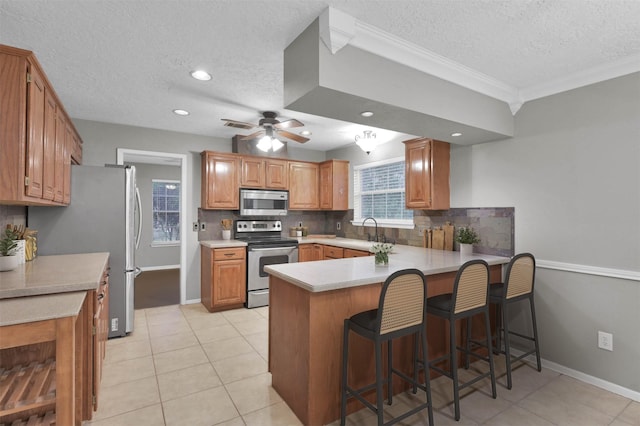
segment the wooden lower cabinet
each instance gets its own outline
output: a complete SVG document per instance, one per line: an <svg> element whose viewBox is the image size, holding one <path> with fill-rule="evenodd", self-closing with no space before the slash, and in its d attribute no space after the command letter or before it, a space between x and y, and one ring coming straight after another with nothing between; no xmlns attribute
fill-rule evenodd
<svg viewBox="0 0 640 426"><path fill-rule="evenodd" d="M83 420L91 420L96 408L108 333L108 310L109 290L107 273L97 290L87 291L79 315L1 327L0 333L0 370L4 372L0 377L0 424L75 425L80 426Z"/></svg>
<svg viewBox="0 0 640 426"><path fill-rule="evenodd" d="M323 260L324 258L324 246L320 244L308 243L310 244L300 244L299 246L298 261L301 262Z"/></svg>
<svg viewBox="0 0 640 426"><path fill-rule="evenodd" d="M242 307L246 301L246 251L245 247L235 248L215 248L201 247L201 303L211 312L237 308Z"/></svg>
<svg viewBox="0 0 640 426"><path fill-rule="evenodd" d="M323 258L324 260L335 259L339 259L344 257L344 249L339 247L329 246L324 246L323 249Z"/></svg>

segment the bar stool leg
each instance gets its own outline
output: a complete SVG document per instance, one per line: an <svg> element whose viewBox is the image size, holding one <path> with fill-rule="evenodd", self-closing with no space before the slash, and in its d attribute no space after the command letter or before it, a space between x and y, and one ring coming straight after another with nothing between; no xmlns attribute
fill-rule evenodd
<svg viewBox="0 0 640 426"><path fill-rule="evenodd" d="M374 341L375 347L375 353L376 375L376 402L377 410L378 426L383 426L384 421L383 420L384 415L383 406L383 393L382 360L382 354L381 341L377 339Z"/></svg>
<svg viewBox="0 0 640 426"><path fill-rule="evenodd" d="M502 303L503 319L504 341L505 350L504 351L505 355L505 359L507 374L507 389L512 389L511 361L510 342L510 337L508 325L507 312L508 311L506 303Z"/></svg>
<svg viewBox="0 0 640 426"><path fill-rule="evenodd" d="M453 384L454 400L455 420L459 422L460 416L459 395L458 382L457 359L457 349L455 329L455 320L450 317L450 366Z"/></svg>
<svg viewBox="0 0 640 426"><path fill-rule="evenodd" d="M495 369L492 346L491 341L491 331L489 311L488 304L485 311L486 337L488 355L490 367L490 371L492 390L492 396L495 400L497 396L496 384Z"/></svg>
<svg viewBox="0 0 640 426"><path fill-rule="evenodd" d="M535 352L536 353L537 371L541 372L541 363L539 345L537 329L536 317L534 303L533 294L531 294L529 298L530 302L530 306L532 318L532 322L534 338Z"/></svg>
<svg viewBox="0 0 640 426"><path fill-rule="evenodd" d="M469 369L470 365L469 352L470 354L470 346L472 327L472 317L468 317L466 320L466 324L465 355L465 369Z"/></svg>
<svg viewBox="0 0 640 426"><path fill-rule="evenodd" d="M344 323L343 342L343 362L342 366L341 405L341 412L340 425L345 426L346 417L347 395L347 386L348 364L348 357L349 335L349 320L345 319Z"/></svg>
<svg viewBox="0 0 640 426"><path fill-rule="evenodd" d="M434 425L433 416L433 402L431 394L430 381L430 371L428 367L428 358L427 347L426 332L422 331L424 332L419 333L419 337L422 344L422 350L424 354L425 366L424 370L425 378L425 382L427 402L429 403L428 410L428 418L430 426ZM415 370L415 375L416 383L418 377L417 368Z"/></svg>
<svg viewBox="0 0 640 426"><path fill-rule="evenodd" d="M388 404L391 405L392 403L393 390L392 387L392 367L393 363L392 358L392 340L387 341L388 355L387 380Z"/></svg>

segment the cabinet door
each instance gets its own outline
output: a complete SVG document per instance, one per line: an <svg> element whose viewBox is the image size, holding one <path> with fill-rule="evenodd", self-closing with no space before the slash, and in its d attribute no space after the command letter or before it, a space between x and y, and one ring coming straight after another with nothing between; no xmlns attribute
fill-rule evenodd
<svg viewBox="0 0 640 426"><path fill-rule="evenodd" d="M240 260L233 260L213 262L213 306L217 307L221 305L236 304L241 304L245 302L246 298L246 288L245 284L246 268L246 264L244 259Z"/></svg>
<svg viewBox="0 0 640 426"><path fill-rule="evenodd" d="M57 105L49 90L45 90L44 118L43 141L42 177L43 191L42 198L48 200L54 200L56 195L56 160L57 152L56 148L57 132Z"/></svg>
<svg viewBox="0 0 640 426"><path fill-rule="evenodd" d="M62 111L58 111L57 116L55 148L55 157L45 158L45 164L52 162L55 171L54 190L54 201L62 203L64 199L64 156L66 149L65 147L67 134L67 121Z"/></svg>
<svg viewBox="0 0 640 426"><path fill-rule="evenodd" d="M319 164L320 176L320 208L324 210L348 210L348 173L349 167L347 161L331 160Z"/></svg>
<svg viewBox="0 0 640 426"><path fill-rule="evenodd" d="M64 193L63 198L63 204L70 204L71 178L71 153L74 148L75 141L73 137L73 131L67 122L66 130L66 134L64 146L63 163L63 189Z"/></svg>
<svg viewBox="0 0 640 426"><path fill-rule="evenodd" d="M43 176L44 142L44 129L45 87L44 81L42 76L38 70L31 66L30 69L30 83L28 84L27 121L26 171L25 169L26 186L25 195L40 198L43 196Z"/></svg>
<svg viewBox="0 0 640 426"><path fill-rule="evenodd" d="M312 244L300 244L298 248L298 262L303 262L315 260L314 257L314 248Z"/></svg>
<svg viewBox="0 0 640 426"><path fill-rule="evenodd" d="M257 158L242 158L241 187L260 188L265 188L265 161Z"/></svg>
<svg viewBox="0 0 640 426"><path fill-rule="evenodd" d="M429 208L431 200L430 155L430 140L422 140L411 143L406 143L405 152L405 199L407 208Z"/></svg>
<svg viewBox="0 0 640 426"><path fill-rule="evenodd" d="M449 175L450 147L449 143L427 139L415 139L405 142L405 199L406 207L410 209L430 209L439 210L448 209L450 205L450 198Z"/></svg>
<svg viewBox="0 0 640 426"><path fill-rule="evenodd" d="M289 162L289 209L294 210L310 210L319 208L319 199L318 195L319 179L319 168L317 163Z"/></svg>
<svg viewBox="0 0 640 426"><path fill-rule="evenodd" d="M312 260L323 260L324 258L324 246L320 244L314 244L313 247L313 256Z"/></svg>
<svg viewBox="0 0 640 426"><path fill-rule="evenodd" d="M289 190L288 171L288 162L283 160L278 160L268 159L265 164L266 164L265 170L266 176L265 175L266 180L265 184L266 188L272 189Z"/></svg>
<svg viewBox="0 0 640 426"><path fill-rule="evenodd" d="M216 209L237 210L239 207L239 180L240 161L239 157L211 152L205 152L203 156L202 187L202 208L209 209Z"/></svg>
<svg viewBox="0 0 640 426"><path fill-rule="evenodd" d="M324 259L328 260L329 259L340 259L344 257L344 249L339 247L329 246L324 246L323 249Z"/></svg>

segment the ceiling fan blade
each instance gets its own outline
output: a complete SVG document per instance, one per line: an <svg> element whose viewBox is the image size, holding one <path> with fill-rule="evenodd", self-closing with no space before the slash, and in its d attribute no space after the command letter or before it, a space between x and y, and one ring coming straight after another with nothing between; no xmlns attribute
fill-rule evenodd
<svg viewBox="0 0 640 426"><path fill-rule="evenodd" d="M260 131L253 133L249 135L239 137L240 140L251 140L256 138L265 134L264 130L260 130Z"/></svg>
<svg viewBox="0 0 640 426"><path fill-rule="evenodd" d="M244 129L251 129L257 127L255 124L228 119L222 119L220 120L225 121L224 127L225 126Z"/></svg>
<svg viewBox="0 0 640 426"><path fill-rule="evenodd" d="M292 120L288 120L274 124L273 128L274 127L278 129L285 129L290 128L301 127L305 125L301 122L295 119L290 119Z"/></svg>
<svg viewBox="0 0 640 426"><path fill-rule="evenodd" d="M300 143L304 143L310 140L310 139L290 132L282 130L279 130L277 133L278 135L295 141Z"/></svg>

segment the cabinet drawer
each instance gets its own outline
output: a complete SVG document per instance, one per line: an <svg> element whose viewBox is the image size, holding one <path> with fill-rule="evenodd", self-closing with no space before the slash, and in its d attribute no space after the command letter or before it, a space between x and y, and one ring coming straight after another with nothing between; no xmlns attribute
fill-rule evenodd
<svg viewBox="0 0 640 426"><path fill-rule="evenodd" d="M243 247L239 248L228 248L214 249L214 254L213 261L227 260L231 260L244 259L245 257L246 249Z"/></svg>
<svg viewBox="0 0 640 426"><path fill-rule="evenodd" d="M363 257L371 255L372 253L366 251L351 249L344 249L344 256L345 258L356 257Z"/></svg>
<svg viewBox="0 0 640 426"><path fill-rule="evenodd" d="M325 246L324 249L324 257L327 258L343 258L344 256L344 250L345 249L331 246Z"/></svg>

